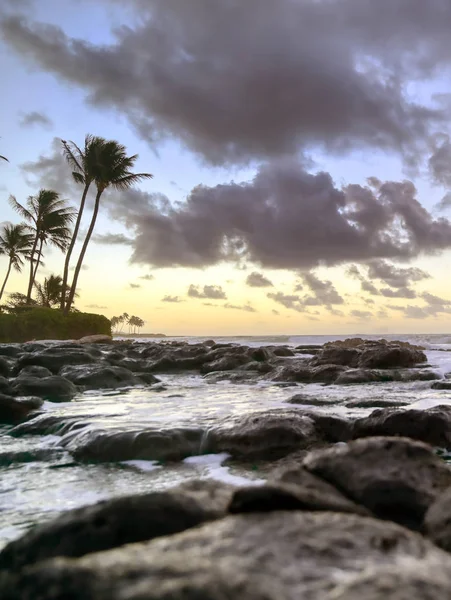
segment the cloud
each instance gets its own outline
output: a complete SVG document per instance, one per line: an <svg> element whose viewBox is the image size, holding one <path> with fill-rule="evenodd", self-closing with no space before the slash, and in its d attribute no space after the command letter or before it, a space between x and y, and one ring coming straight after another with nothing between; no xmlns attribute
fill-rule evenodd
<svg viewBox="0 0 451 600"><path fill-rule="evenodd" d="M100 310L104 310L109 309L107 308L109 307L100 305L94 304L89 304L91 305L87 305L86 308Z"/></svg>
<svg viewBox="0 0 451 600"><path fill-rule="evenodd" d="M223 306L224 308L229 309L244 311L248 312L255 313L257 312L255 308L248 304L244 305L237 305L226 303Z"/></svg>
<svg viewBox="0 0 451 600"><path fill-rule="evenodd" d="M280 312L274 309L272 309L272 313L277 316L281 315L280 314Z"/></svg>
<svg viewBox="0 0 451 600"><path fill-rule="evenodd" d="M81 266L81 270L84 271L90 270L89 269L90 267L88 265L84 264ZM75 270L75 266L73 266L68 270L73 271Z"/></svg>
<svg viewBox="0 0 451 600"><path fill-rule="evenodd" d="M404 288L408 286L413 282L418 282L431 277L430 275L421 269L413 267L407 268L399 268L385 261L374 261L369 264L368 274L370 278L374 278L382 280L389 286L395 288Z"/></svg>
<svg viewBox="0 0 451 600"><path fill-rule="evenodd" d="M94 234L92 237L92 241L95 243L105 245L132 245L134 241L123 234L104 233L106 234Z"/></svg>
<svg viewBox="0 0 451 600"><path fill-rule="evenodd" d="M255 271L248 275L246 280L246 284L250 287L273 287L273 283L267 278L262 274Z"/></svg>
<svg viewBox="0 0 451 600"><path fill-rule="evenodd" d="M160 301L167 303L179 303L184 301L177 296L171 296L167 295Z"/></svg>
<svg viewBox="0 0 451 600"><path fill-rule="evenodd" d="M212 299L214 300L227 299L227 296L221 286L210 285L206 285L201 289L197 286L190 284L188 291L188 296L192 298L205 299Z"/></svg>
<svg viewBox="0 0 451 600"><path fill-rule="evenodd" d="M266 268L307 270L320 266L331 266L349 262L370 263L372 271L390 286L395 278L417 280L426 276L420 269L390 269L390 274L384 274L387 260L410 260L422 254L433 254L451 246L451 222L444 218L434 219L416 198L416 189L411 182L382 182L372 179L369 186L349 185L343 190L336 188L329 173L308 173L297 160L283 159L261 167L252 181L240 184L232 183L212 187L196 186L184 202L173 206L165 196L135 191L121 193L120 201L110 197L108 207L115 219L121 220L127 228L134 230L131 259L132 263L162 267L181 267L201 268L225 261L235 263L245 260Z"/></svg>
<svg viewBox="0 0 451 600"><path fill-rule="evenodd" d="M421 298L430 305L433 306L443 306L450 305L451 301L426 292L425 292L421 294L420 293Z"/></svg>
<svg viewBox="0 0 451 600"><path fill-rule="evenodd" d="M154 275L150 274L145 274L147 275L140 276L139 279L146 281L151 281L155 279Z"/></svg>
<svg viewBox="0 0 451 600"><path fill-rule="evenodd" d="M129 283L129 287L132 289L140 289L142 286L139 284Z"/></svg>
<svg viewBox="0 0 451 600"><path fill-rule="evenodd" d="M294 153L301 147L312 145L340 152L366 146L412 152L428 136L430 128L445 119L443 113L414 103L404 91L410 81L432 73L449 61L449 49L446 42L451 22L451 8L442 0L431 0L426 11L423 0L406 3L399 0L344 0L340 2L249 0L245 2L216 0L151 0L135 3L138 17L135 23L112 31L113 42L95 45L90 41L70 37L62 29L49 24L38 24L17 16L5 16L1 25L4 40L30 63L85 91L88 102L95 106L120 111L143 138L153 143L166 136L177 139L211 163L240 162Z"/></svg>
<svg viewBox="0 0 451 600"><path fill-rule="evenodd" d="M407 287L403 287L395 290L390 288L384 288L380 290L380 294L385 297L390 298L404 298L411 299L416 298L417 295L415 291Z"/></svg>
<svg viewBox="0 0 451 600"><path fill-rule="evenodd" d="M284 306L285 308L294 310L298 312L305 312L305 308L301 300L300 296L296 295L287 295L280 292L275 293L268 293L267 296L270 299Z"/></svg>
<svg viewBox="0 0 451 600"><path fill-rule="evenodd" d="M46 129L51 129L53 126L53 122L48 116L43 113L35 111L31 111L33 112L26 113L21 116L19 123L21 127L31 127L37 125L44 127Z"/></svg>
<svg viewBox="0 0 451 600"><path fill-rule="evenodd" d="M321 281L314 273L303 273L302 279L307 287L313 292L313 296L308 296L303 299L304 304L307 306L325 306L330 307L333 305L339 305L344 304L344 300L337 291L331 281Z"/></svg>
<svg viewBox="0 0 451 600"><path fill-rule="evenodd" d="M441 314L451 314L451 301L432 294L428 292L424 292L418 295L426 304L422 307L410 305L406 306L400 305L393 305L389 308L403 312L405 318L418 319L425 319L429 317L435 317Z"/></svg>
<svg viewBox="0 0 451 600"><path fill-rule="evenodd" d="M54 137L51 144L49 154L41 154L36 161L32 161L24 163L20 166L27 182L31 185L42 188L53 189L64 195L77 198L81 196L81 187L76 184L71 176L71 172L66 162L62 153L61 138Z"/></svg>

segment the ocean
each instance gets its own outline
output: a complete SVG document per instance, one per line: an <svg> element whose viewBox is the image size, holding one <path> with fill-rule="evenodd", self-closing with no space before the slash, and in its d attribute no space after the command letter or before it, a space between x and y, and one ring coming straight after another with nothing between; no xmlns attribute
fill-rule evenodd
<svg viewBox="0 0 451 600"><path fill-rule="evenodd" d="M353 417L370 413L373 409L349 408L344 405L363 399L380 398L408 403L412 407L422 409L451 402L451 391L431 389L432 381L395 382L345 386L312 384L287 387L268 380L236 384L225 381L213 384L192 373L158 375L163 384L156 389L134 388L117 391L87 391L68 403L44 403L44 410L49 414L89 426L83 432L95 429L139 432L147 428L158 428L164 432L183 427L202 427L206 430L219 420L234 415L276 408L294 407L286 401L295 394L302 393L304 400L300 409L313 410ZM48 520L64 511L118 496L164 489L192 478L216 479L238 484L247 483L260 484L265 476L257 470L249 471L225 464L228 454L190 456L182 462L163 464L152 461L129 461L99 464L88 464L75 461L62 445L62 435L77 435L77 428L60 435L33 435L14 437L10 435L11 427L1 427L0 432L0 546L17 537L31 526ZM429 366L442 376L451 372L451 335L426 334L383 336L389 340L407 341L425 347ZM216 342L231 342L256 347L267 345L321 345L347 336L242 336L233 338L215 337ZM164 341L179 340L196 343L208 338L164 338ZM381 336L362 336L368 339L380 339ZM139 342L159 340L139 338Z"/></svg>

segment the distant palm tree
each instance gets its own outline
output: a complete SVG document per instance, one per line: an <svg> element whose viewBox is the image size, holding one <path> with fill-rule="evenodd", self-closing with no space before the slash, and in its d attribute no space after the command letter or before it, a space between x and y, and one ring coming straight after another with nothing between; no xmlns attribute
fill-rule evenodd
<svg viewBox="0 0 451 600"><path fill-rule="evenodd" d="M87 195L91 185L95 181L100 169L101 148L106 144L106 139L88 134L86 135L83 149L78 146L75 142L62 140L63 149L64 155L72 171L72 176L76 183L83 185L83 190L74 229L70 243L68 247L65 260L62 284L63 292L61 296L61 309L64 310L65 306L67 285L69 274L70 261L74 247L76 243L85 206Z"/></svg>
<svg viewBox="0 0 451 600"><path fill-rule="evenodd" d="M30 257L30 271L27 295L27 301L30 302L34 283L38 268L41 263L43 247L49 243L63 251L67 248L71 234L70 226L75 218L76 214L67 204L66 200L61 199L58 193L52 190L41 189L37 195L28 198L25 206L19 203L14 196L10 196L10 205L29 223L28 228L34 234L34 239Z"/></svg>
<svg viewBox="0 0 451 600"><path fill-rule="evenodd" d="M132 173L131 171L139 155L127 156L126 147L115 141L108 141L99 148L98 161L98 170L96 173L95 182L97 191L92 219L86 236L75 268L73 280L68 300L65 307L65 313L70 310L76 290L79 275L83 262L85 254L95 227L99 209L101 196L107 188L112 187L117 190L126 190L135 184L145 179L149 179L153 177L150 173Z"/></svg>
<svg viewBox="0 0 451 600"><path fill-rule="evenodd" d="M1 155L0 154L0 159L5 161L9 162L7 158Z"/></svg>
<svg viewBox="0 0 451 600"><path fill-rule="evenodd" d="M24 260L30 256L33 242L33 236L28 231L26 224L12 225L6 224L0 234L0 255L4 255L8 257L9 261L6 275L0 290L0 299L2 298L12 267L20 273L24 264Z"/></svg>

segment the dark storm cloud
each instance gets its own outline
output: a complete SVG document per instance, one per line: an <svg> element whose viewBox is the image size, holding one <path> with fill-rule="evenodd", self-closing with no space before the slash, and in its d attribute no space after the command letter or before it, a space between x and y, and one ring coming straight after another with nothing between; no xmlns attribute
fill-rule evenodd
<svg viewBox="0 0 451 600"><path fill-rule="evenodd" d="M451 143L448 135L442 135L435 140L433 151L429 159L429 171L435 183L442 185L446 187L451 187Z"/></svg>
<svg viewBox="0 0 451 600"><path fill-rule="evenodd" d="M167 295L160 301L167 303L179 303L184 301L177 296L171 296Z"/></svg>
<svg viewBox="0 0 451 600"><path fill-rule="evenodd" d="M227 296L221 286L210 285L206 285L201 288L192 284L189 287L187 295L192 298L205 299L210 299L214 300L227 299Z"/></svg>
<svg viewBox="0 0 451 600"><path fill-rule="evenodd" d="M261 167L251 182L219 185L215 187L197 186L183 203L172 206L166 198L140 192L121 195L121 200L111 204L112 214L134 230L132 262L162 267L181 266L199 268L225 261L233 262L246 260L267 268L307 270L320 265L331 266L352 261L365 262L375 261L371 267L374 277L381 277L389 286L402 284L402 280L418 281L428 275L418 269L396 269L381 259L411 259L423 253L430 254L451 247L451 223L445 218L435 219L417 200L415 186L409 182L381 182L373 178L369 187L351 185L342 190L336 188L328 172L310 174L296 161L285 159Z"/></svg>
<svg viewBox="0 0 451 600"><path fill-rule="evenodd" d="M94 234L92 237L92 241L99 244L106 245L133 245L133 240L122 234L105 233L107 234Z"/></svg>
<svg viewBox="0 0 451 600"><path fill-rule="evenodd" d="M273 287L273 283L267 278L262 274L257 272L253 272L246 278L246 284L250 287Z"/></svg>
<svg viewBox="0 0 451 600"><path fill-rule="evenodd" d="M36 111L31 111L33 112L26 113L21 116L19 123L21 127L31 127L37 125L41 126L47 129L52 128L53 124L52 120L48 116L43 113Z"/></svg>
<svg viewBox="0 0 451 600"><path fill-rule="evenodd" d="M226 309L238 310L248 312L255 313L257 312L255 308L248 304L244 305L237 305L226 303L222 306Z"/></svg>
<svg viewBox="0 0 451 600"><path fill-rule="evenodd" d="M316 1L268 0L151 0L138 6L139 17L133 26L124 26L114 31L114 43L102 46L68 36L57 26L33 23L18 17L4 17L2 28L6 42L31 62L86 91L89 102L96 106L113 108L125 113L142 137L153 142L165 135L174 136L211 163L235 162L292 153L309 144L340 150L366 146L412 151L417 142L427 137L430 126L443 118L442 113L414 104L404 93L406 82L449 60L449 31L451 27L451 7L442 0L429 0L426 11L423 0L383 0L379 2L355 0Z"/></svg>

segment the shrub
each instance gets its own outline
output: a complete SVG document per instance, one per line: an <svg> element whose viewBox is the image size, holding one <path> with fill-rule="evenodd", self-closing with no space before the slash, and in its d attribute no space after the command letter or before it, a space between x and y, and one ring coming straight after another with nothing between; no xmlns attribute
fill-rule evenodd
<svg viewBox="0 0 451 600"><path fill-rule="evenodd" d="M72 339L78 339L85 336L99 334L111 335L111 325L109 319L101 315L77 312L72 312L65 316L60 310L38 307L35 307L20 311L15 314L0 314L0 342L10 343L49 339L57 340Z"/></svg>

